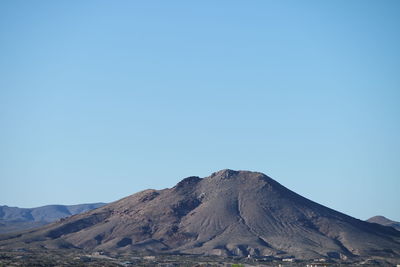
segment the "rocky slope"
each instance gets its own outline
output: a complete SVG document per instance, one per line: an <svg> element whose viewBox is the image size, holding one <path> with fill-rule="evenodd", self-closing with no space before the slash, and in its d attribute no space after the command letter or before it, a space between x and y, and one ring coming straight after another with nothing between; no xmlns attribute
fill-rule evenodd
<svg viewBox="0 0 400 267"><path fill-rule="evenodd" d="M105 203L92 203L88 204L68 205L50 205L34 208L23 208L4 206L0 206L0 233L5 233L29 229L45 225L47 224L69 216L85 212L105 205Z"/></svg>
<svg viewBox="0 0 400 267"><path fill-rule="evenodd" d="M206 178L192 177L185 178L173 188L161 190L145 190L95 210L74 216L34 231L0 237L0 248L22 248L26 247L57 248L81 248L91 250L114 251L144 251L156 253L184 253L210 255L263 256L287 257L292 256L303 259L322 258L332 258L341 259L361 257L400 258L400 233L392 228L370 223L356 219L313 202L289 190L264 174L255 172L243 171L221 170Z"/></svg>
<svg viewBox="0 0 400 267"><path fill-rule="evenodd" d="M388 226L392 227L399 231L400 231L400 222L393 221L383 216L374 216L367 220L368 222L372 223L376 223L381 225Z"/></svg>

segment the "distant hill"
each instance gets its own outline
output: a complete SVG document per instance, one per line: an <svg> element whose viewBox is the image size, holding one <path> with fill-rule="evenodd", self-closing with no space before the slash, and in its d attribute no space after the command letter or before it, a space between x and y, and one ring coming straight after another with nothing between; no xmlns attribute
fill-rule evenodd
<svg viewBox="0 0 400 267"><path fill-rule="evenodd" d="M305 198L286 188L271 178L261 173L245 171L221 170L205 178L193 177L185 178L174 187L161 190L145 190L104 206L98 209L69 217L64 220L24 233L0 235L0 249L82 249L86 251L121 252L167 253L248 257L263 257L268 256L277 258L318 259L322 258L339 260L370 259L400 261L400 232L392 228L359 220L321 205Z"/></svg>
<svg viewBox="0 0 400 267"><path fill-rule="evenodd" d="M368 222L372 223L376 223L381 225L388 226L392 227L399 231L400 231L400 222L393 221L383 216L374 216L367 220Z"/></svg>
<svg viewBox="0 0 400 267"><path fill-rule="evenodd" d="M17 231L39 227L66 217L84 212L98 208L105 205L105 203L93 203L89 204L67 205L50 205L34 208L23 208L4 206L0 206L0 233L5 233Z"/></svg>

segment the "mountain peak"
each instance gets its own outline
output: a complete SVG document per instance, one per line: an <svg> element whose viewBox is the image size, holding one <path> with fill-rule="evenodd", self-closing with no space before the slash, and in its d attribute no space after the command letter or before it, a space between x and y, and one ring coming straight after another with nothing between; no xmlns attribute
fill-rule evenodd
<svg viewBox="0 0 400 267"><path fill-rule="evenodd" d="M391 220L385 217L385 216L378 215L373 217L367 220L370 222L382 224L385 223L391 223L395 222Z"/></svg>
<svg viewBox="0 0 400 267"><path fill-rule="evenodd" d="M375 216L368 219L367 222L374 223L386 226L389 226L394 228L399 231L400 231L400 222L397 222L389 219L383 216Z"/></svg>
<svg viewBox="0 0 400 267"><path fill-rule="evenodd" d="M213 173L208 177L211 178L217 178L228 179L237 177L248 178L256 177L258 178L262 177L265 178L269 177L264 174L260 172L257 172L245 170L237 170L227 169L223 169L221 170Z"/></svg>
<svg viewBox="0 0 400 267"><path fill-rule="evenodd" d="M189 186L191 187L192 186L196 184L200 181L201 181L201 178L197 176L192 176L185 178L180 181L174 188L178 189L185 188Z"/></svg>
<svg viewBox="0 0 400 267"><path fill-rule="evenodd" d="M361 221L313 202L291 191L260 172L242 171L226 169L215 172L204 179L195 176L186 177L173 188L140 192L90 212L74 216L35 231L12 237L0 237L0 247L19 248L30 246L56 248L60 245L91 250L118 251L144 251L152 253L180 253L225 256L254 256L295 257L300 259L329 258L343 259L357 257L370 256L400 258L400 232L388 227Z"/></svg>
<svg viewBox="0 0 400 267"><path fill-rule="evenodd" d="M210 177L212 177L229 178L239 173L238 172L238 171L233 170L229 169L224 169L220 170L216 172L212 173Z"/></svg>

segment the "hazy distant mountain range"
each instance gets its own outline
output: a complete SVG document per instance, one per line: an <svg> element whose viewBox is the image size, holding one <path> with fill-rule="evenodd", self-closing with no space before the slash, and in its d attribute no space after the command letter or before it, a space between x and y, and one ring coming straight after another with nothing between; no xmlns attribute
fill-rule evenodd
<svg viewBox="0 0 400 267"><path fill-rule="evenodd" d="M372 223L376 223L381 225L388 226L392 227L399 231L400 231L400 222L393 221L383 216L375 216L367 220L368 222Z"/></svg>
<svg viewBox="0 0 400 267"><path fill-rule="evenodd" d="M90 204L68 205L50 205L34 208L23 208L4 206L0 206L0 233L5 233L34 228L53 222L66 217L88 211L105 205L105 203L92 203Z"/></svg>
<svg viewBox="0 0 400 267"><path fill-rule="evenodd" d="M384 259L400 259L400 232L392 228L356 219L321 205L296 194L262 173L245 171L221 170L206 178L190 177L184 179L172 188L161 190L145 190L94 210L75 215L35 230L19 234L0 235L0 249L38 248L43 249L63 248L80 248L85 250L119 252L140 251L148 253L180 253L227 256L250 256L295 257L301 259L325 258L334 259L361 259L365 258Z"/></svg>

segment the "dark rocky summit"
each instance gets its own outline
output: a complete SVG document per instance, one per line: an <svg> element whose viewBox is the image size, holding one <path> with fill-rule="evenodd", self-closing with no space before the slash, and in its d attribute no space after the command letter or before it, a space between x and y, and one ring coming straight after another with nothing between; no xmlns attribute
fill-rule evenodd
<svg viewBox="0 0 400 267"><path fill-rule="evenodd" d="M132 195L92 211L70 217L64 220L43 227L37 230L0 236L0 248L80 248L95 251L144 251L154 253L183 253L209 255L264 256L287 257L291 256L301 259L326 258L344 259L368 257L400 259L400 232L388 227L359 220L313 202L289 190L271 178L261 173L245 171L222 170L202 179L198 177L191 177L184 179L172 188L161 190L146 190Z"/></svg>

